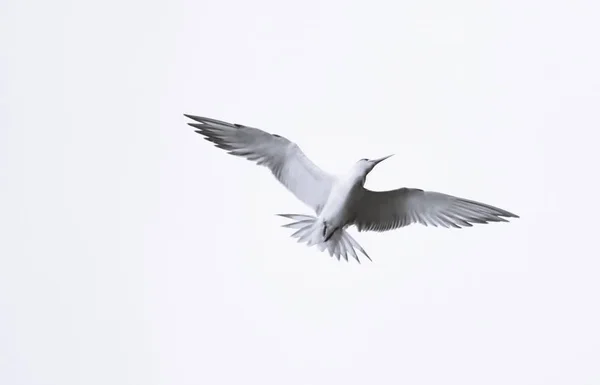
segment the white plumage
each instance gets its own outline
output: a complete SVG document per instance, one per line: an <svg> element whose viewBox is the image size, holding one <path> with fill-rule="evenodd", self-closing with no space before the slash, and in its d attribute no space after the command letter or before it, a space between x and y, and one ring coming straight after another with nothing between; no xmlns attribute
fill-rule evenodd
<svg viewBox="0 0 600 385"><path fill-rule="evenodd" d="M267 167L280 182L300 200L314 210L316 216L296 214L278 214L294 221L283 226L297 230L291 235L310 246L315 244L322 251L327 249L330 255L346 259L350 256L360 262L357 251L370 258L362 247L351 236L345 229L354 224L360 231L386 231L416 223L428 225L458 228L470 226L474 223L505 222L505 217L519 218L514 214L493 206L440 193L410 188L403 188L387 191L373 191L363 188L367 174L380 162L390 156L374 160L362 159L354 164L345 176L335 177L316 166L301 150L296 144L281 136L268 133L256 128L185 114L189 118L196 122L187 124L193 127L209 141L233 155L241 156Z"/></svg>

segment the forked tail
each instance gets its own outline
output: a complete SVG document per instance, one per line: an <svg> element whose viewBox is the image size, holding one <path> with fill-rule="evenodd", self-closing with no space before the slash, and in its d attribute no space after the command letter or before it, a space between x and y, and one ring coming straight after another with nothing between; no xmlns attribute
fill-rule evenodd
<svg viewBox="0 0 600 385"><path fill-rule="evenodd" d="M331 257L335 256L339 261L342 256L348 262L348 255L352 256L356 261L360 263L357 251L363 254L366 258L371 259L362 247L352 238L350 234L343 229L336 230L327 241L324 241L322 224L315 216L296 214L277 214L280 216L293 220L293 222L283 225L283 227L297 229L291 236L297 238L299 243L305 243L309 246L317 245L320 251L327 249Z"/></svg>

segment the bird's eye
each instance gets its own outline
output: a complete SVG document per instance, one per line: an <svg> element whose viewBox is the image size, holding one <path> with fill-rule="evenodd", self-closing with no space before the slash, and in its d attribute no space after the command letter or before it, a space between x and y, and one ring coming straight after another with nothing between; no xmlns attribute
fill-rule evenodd
<svg viewBox="0 0 600 385"><path fill-rule="evenodd" d="M362 161L368 161L368 159L364 158L362 159L360 160Z"/></svg>

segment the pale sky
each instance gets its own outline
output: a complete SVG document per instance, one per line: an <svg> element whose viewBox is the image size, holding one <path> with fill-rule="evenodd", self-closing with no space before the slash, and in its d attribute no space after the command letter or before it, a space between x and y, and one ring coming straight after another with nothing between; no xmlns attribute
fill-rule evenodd
<svg viewBox="0 0 600 385"><path fill-rule="evenodd" d="M600 4L596 1L301 1L51 1L3 0L0 13L0 346L0 385L342 384L575 385L600 384L600 254L598 244L598 130L600 126ZM385 233L351 233L370 254L374 262L341 262L293 240L277 213L312 213L265 170L213 147L186 125L184 112L262 128L295 141L314 162L330 172L342 172L358 159L397 154L369 174L368 189L415 187L481 201L517 213L520 219L459 230L413 226Z"/></svg>

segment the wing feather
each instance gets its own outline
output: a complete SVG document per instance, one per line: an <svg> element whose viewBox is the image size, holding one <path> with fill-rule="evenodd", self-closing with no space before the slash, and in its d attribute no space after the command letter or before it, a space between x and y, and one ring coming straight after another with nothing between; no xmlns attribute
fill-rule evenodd
<svg viewBox="0 0 600 385"><path fill-rule="evenodd" d="M196 129L197 133L203 135L205 140L212 142L215 146L224 150L233 155L244 157L270 169L274 176L291 192L300 200L315 210L319 214L327 199L333 183L333 177L314 164L302 151L298 145L281 136L269 133L256 128L221 121L209 118L183 114L196 122L188 124Z"/></svg>
<svg viewBox="0 0 600 385"><path fill-rule="evenodd" d="M505 222L505 217L512 218L518 218L518 216L505 210L486 204L445 194L410 188L403 188L389 191L372 191L365 188L359 204L354 222L359 231L386 231L416 223L427 225L458 228L469 227L474 223Z"/></svg>

